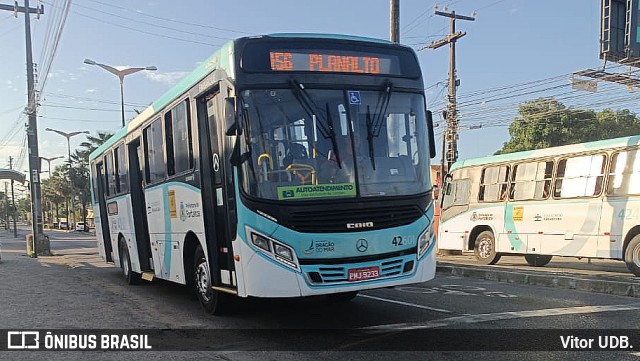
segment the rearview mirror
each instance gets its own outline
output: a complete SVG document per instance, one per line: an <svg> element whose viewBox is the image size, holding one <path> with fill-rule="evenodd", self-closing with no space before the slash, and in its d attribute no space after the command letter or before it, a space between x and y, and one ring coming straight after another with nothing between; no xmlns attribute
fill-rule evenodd
<svg viewBox="0 0 640 361"><path fill-rule="evenodd" d="M432 112L428 110L426 110L426 115L427 125L429 137L429 150L430 158L433 159L436 155L435 138L434 134L433 123Z"/></svg>
<svg viewBox="0 0 640 361"><path fill-rule="evenodd" d="M225 97L224 112L224 117L227 130L225 134L228 136L231 136L240 134L240 130L239 125L236 119L235 113L236 106L234 97Z"/></svg>

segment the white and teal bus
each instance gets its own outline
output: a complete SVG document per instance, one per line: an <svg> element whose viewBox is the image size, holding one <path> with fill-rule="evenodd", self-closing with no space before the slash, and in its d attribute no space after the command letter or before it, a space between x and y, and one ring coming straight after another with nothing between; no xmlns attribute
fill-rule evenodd
<svg viewBox="0 0 640 361"><path fill-rule="evenodd" d="M94 209L99 250L106 261L120 265L127 281L158 278L192 286L207 312L224 313L233 297L286 297L325 295L341 300L351 299L361 290L422 282L435 277L435 236L432 225L434 206L428 165L435 151L431 113L426 111L423 80L415 52L406 46L369 38L305 34L278 34L241 38L228 43L90 155Z"/></svg>
<svg viewBox="0 0 640 361"><path fill-rule="evenodd" d="M479 263L494 264L505 254L523 255L531 266L544 266L555 256L566 256L624 260L631 272L640 277L640 136L626 137L466 160L453 164L445 186L439 229L439 249L473 251Z"/></svg>

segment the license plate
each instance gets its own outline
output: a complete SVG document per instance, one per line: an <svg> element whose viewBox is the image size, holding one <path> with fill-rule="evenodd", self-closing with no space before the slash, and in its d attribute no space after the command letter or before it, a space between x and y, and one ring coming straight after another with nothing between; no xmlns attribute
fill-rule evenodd
<svg viewBox="0 0 640 361"><path fill-rule="evenodd" d="M379 269L378 265L374 267L370 267L351 269L348 270L348 281L352 282L355 281L360 281L364 280L373 279L380 277Z"/></svg>

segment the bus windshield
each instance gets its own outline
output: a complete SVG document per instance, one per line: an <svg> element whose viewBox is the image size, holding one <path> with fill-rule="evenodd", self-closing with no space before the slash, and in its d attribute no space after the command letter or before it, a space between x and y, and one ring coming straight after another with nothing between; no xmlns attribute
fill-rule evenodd
<svg viewBox="0 0 640 361"><path fill-rule="evenodd" d="M413 195L426 192L429 186L428 159L428 144L423 95L411 93L391 92L389 87L380 90L364 91L305 89L303 85L294 83L291 89L272 89L246 90L241 93L243 132L241 139L242 157L242 187L248 195L262 199L290 201L309 199Z"/></svg>

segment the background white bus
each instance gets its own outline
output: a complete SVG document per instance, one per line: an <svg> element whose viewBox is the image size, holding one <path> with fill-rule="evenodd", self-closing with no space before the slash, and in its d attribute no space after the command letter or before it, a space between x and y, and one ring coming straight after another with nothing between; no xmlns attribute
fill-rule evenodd
<svg viewBox="0 0 640 361"><path fill-rule="evenodd" d="M640 135L600 141L472 159L456 163L452 167L444 188L438 241L440 249L473 251L480 264L495 264L503 254L523 255L531 266L545 266L553 256L568 256L624 260L631 272L640 277Z"/></svg>

